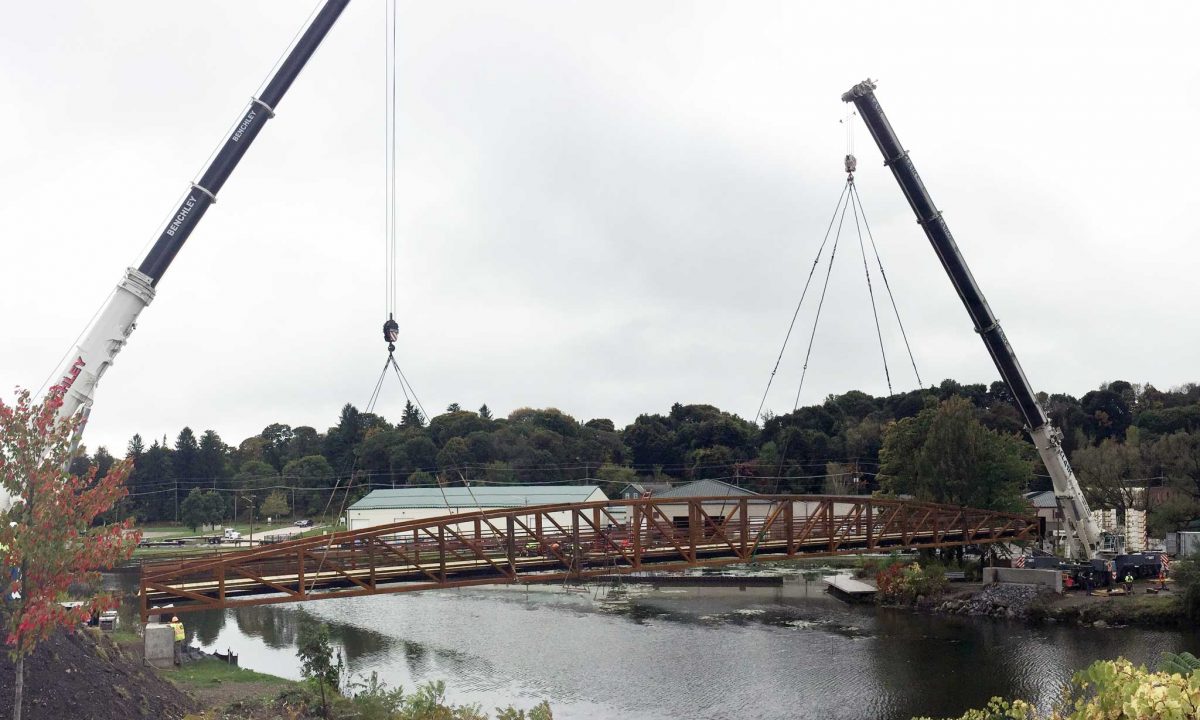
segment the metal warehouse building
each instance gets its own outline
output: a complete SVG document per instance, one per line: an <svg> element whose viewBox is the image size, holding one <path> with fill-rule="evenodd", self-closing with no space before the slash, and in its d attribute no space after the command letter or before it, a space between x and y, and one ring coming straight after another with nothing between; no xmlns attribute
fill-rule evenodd
<svg viewBox="0 0 1200 720"><path fill-rule="evenodd" d="M347 530L356 530L384 524L477 511L559 503L577 503L609 500L598 486L583 485L530 486L509 486L465 487L424 487L374 490L348 508L346 515ZM569 513L562 513L563 521L568 521Z"/></svg>

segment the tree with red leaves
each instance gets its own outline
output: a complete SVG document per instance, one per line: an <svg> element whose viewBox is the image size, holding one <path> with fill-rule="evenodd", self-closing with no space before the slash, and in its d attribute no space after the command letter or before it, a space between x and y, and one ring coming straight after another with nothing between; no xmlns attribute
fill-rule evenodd
<svg viewBox="0 0 1200 720"><path fill-rule="evenodd" d="M61 604L71 587L98 585L99 571L131 556L140 536L129 522L97 526L96 521L127 493L124 482L132 466L128 461L115 463L104 477L97 481L94 467L79 477L67 471L74 453L73 438L83 419L77 415L61 420L55 417L67 388L59 384L51 389L40 404L33 403L30 392L18 389L14 406L0 401L0 485L13 501L0 524L0 572L4 580L11 580L0 607L7 620L6 642L16 669L13 720L20 720L22 711L24 658L57 628L78 626L97 612L114 608L118 600L110 594L96 594L70 609Z"/></svg>

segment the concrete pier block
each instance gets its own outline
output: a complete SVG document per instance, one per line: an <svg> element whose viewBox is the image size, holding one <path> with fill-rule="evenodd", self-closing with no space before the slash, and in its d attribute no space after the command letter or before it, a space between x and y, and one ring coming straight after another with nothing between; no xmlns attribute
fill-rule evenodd
<svg viewBox="0 0 1200 720"><path fill-rule="evenodd" d="M1060 594L1063 592L1063 584L1062 575L1059 571L1050 569L1036 569L985 567L982 574L983 584L987 585L995 582L1037 585L1049 588Z"/></svg>
<svg viewBox="0 0 1200 720"><path fill-rule="evenodd" d="M174 663L174 630L170 625L159 623L146 623L144 634L144 659L153 666L162 668L172 667Z"/></svg>

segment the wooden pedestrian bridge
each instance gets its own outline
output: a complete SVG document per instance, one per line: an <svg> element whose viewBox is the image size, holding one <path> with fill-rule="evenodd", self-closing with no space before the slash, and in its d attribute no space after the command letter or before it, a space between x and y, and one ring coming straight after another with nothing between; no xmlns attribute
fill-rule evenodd
<svg viewBox="0 0 1200 720"><path fill-rule="evenodd" d="M1037 517L916 501L849 496L758 495L732 498L661 498L544 505L475 511L333 533L188 560L144 564L140 581L141 616L144 621L159 608L170 606L172 613L491 584L561 582L649 570L673 571L696 567L912 549L939 548L1034 540L1039 530Z"/></svg>

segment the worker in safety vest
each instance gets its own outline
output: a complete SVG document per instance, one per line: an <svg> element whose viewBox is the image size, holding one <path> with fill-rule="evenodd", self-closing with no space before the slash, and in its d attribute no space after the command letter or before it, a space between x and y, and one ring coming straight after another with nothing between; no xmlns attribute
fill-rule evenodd
<svg viewBox="0 0 1200 720"><path fill-rule="evenodd" d="M183 644L185 640L186 635L184 626L177 616L173 616L169 625L173 629L174 635L174 664L177 666L181 665Z"/></svg>

